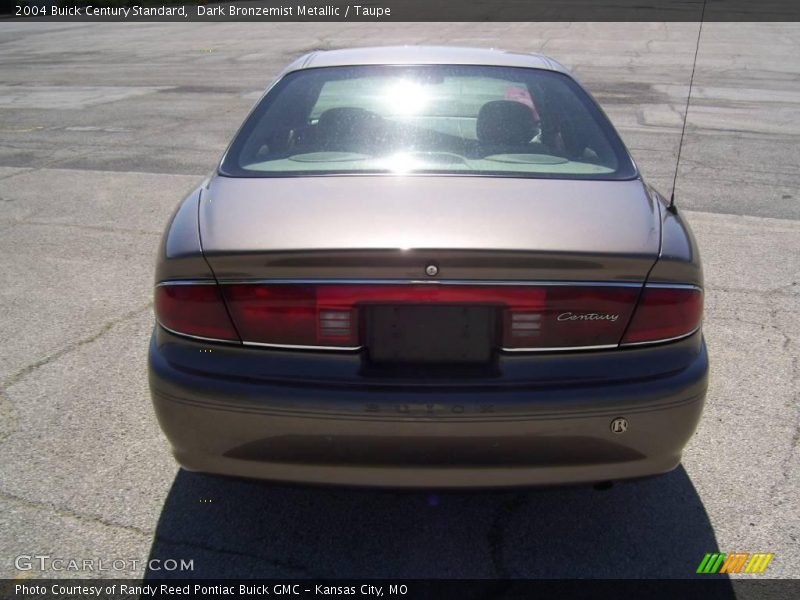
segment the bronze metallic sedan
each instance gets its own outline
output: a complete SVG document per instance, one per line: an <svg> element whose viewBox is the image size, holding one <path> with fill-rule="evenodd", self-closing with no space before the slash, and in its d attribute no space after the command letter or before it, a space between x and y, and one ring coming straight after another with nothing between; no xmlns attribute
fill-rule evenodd
<svg viewBox="0 0 800 600"><path fill-rule="evenodd" d="M212 176L182 201L165 232L156 267L155 307L157 320L149 353L150 385L156 413L178 460L186 469L284 481L408 487L485 487L603 481L662 473L674 469L701 416L707 384L708 359L701 329L703 298L701 267L695 241L679 214L645 183L612 125L587 92L557 62L542 56L475 49L404 47L315 52L292 63L255 105Z"/></svg>

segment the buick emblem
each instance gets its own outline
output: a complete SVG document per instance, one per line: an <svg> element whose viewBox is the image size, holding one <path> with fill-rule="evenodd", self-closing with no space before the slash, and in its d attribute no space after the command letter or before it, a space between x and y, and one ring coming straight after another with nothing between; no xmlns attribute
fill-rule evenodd
<svg viewBox="0 0 800 600"><path fill-rule="evenodd" d="M437 266L433 264L429 264L426 268L425 271L427 275L433 277L437 275L439 270Z"/></svg>
<svg viewBox="0 0 800 600"><path fill-rule="evenodd" d="M628 422L626 418L619 417L611 421L610 428L613 433L617 434L621 434L627 431L628 427Z"/></svg>

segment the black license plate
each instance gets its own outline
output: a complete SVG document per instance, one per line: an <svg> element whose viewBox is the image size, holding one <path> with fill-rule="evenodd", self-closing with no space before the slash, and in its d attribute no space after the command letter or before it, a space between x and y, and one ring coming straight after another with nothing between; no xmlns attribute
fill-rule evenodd
<svg viewBox="0 0 800 600"><path fill-rule="evenodd" d="M371 360L375 362L432 363L485 363L491 359L496 337L496 311L493 307L473 306L457 306L379 305L370 307L367 312L366 341Z"/></svg>

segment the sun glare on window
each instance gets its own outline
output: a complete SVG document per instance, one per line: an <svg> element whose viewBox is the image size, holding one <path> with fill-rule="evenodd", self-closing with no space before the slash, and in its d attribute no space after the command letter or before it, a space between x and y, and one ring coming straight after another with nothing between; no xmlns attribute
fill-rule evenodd
<svg viewBox="0 0 800 600"><path fill-rule="evenodd" d="M408 153L400 152L392 155L380 161L380 168L386 169L396 174L404 174L422 168L425 163L418 158Z"/></svg>
<svg viewBox="0 0 800 600"><path fill-rule="evenodd" d="M425 87L413 81L407 80L401 80L392 83L385 88L384 97L389 109L393 115L414 115L419 113L427 106L429 99L428 92Z"/></svg>

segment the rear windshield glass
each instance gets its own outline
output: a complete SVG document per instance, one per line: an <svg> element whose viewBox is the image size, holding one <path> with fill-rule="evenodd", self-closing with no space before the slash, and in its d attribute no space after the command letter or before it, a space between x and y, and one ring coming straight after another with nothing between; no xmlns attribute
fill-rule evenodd
<svg viewBox="0 0 800 600"><path fill-rule="evenodd" d="M635 169L624 147L602 111L572 79L557 72L524 68L437 65L433 66L367 66L308 69L290 73L275 85L249 116L226 154L220 169L222 175L255 177L373 173L414 173L487 174L578 179L623 179L635 176Z"/></svg>

